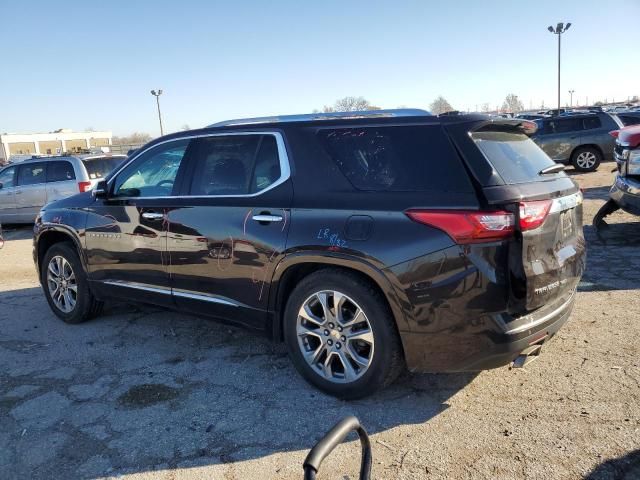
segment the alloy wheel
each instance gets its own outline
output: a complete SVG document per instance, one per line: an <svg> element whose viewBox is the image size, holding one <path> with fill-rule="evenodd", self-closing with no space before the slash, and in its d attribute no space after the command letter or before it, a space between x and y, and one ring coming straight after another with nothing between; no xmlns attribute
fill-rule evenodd
<svg viewBox="0 0 640 480"><path fill-rule="evenodd" d="M63 256L53 256L50 261L47 268L47 285L50 296L57 308L64 313L70 313L74 309L77 302L77 297L78 287L75 274L70 263Z"/></svg>
<svg viewBox="0 0 640 480"><path fill-rule="evenodd" d="M299 310L296 323L298 344L304 358L317 374L329 381L337 383L349 383L361 377L371 365L374 353L374 337L371 325L363 309L352 299L340 292L332 290L324 290L315 293L306 299Z"/></svg>
<svg viewBox="0 0 640 480"><path fill-rule="evenodd" d="M587 169L592 169L595 164L597 159L594 153L586 151L588 152L583 152L578 155L576 159L576 163L580 168Z"/></svg>

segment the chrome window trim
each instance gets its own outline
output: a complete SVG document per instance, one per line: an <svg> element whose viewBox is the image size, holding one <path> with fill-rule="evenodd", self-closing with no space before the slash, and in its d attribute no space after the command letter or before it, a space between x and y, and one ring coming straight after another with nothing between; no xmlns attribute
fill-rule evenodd
<svg viewBox="0 0 640 480"><path fill-rule="evenodd" d="M224 132L198 135L186 136L166 140L155 144L135 154L130 160L126 162L117 169L107 183L110 190L117 176L130 164L135 161L143 154L156 147L167 143L211 137L230 136L263 135L272 135L275 137L277 146L280 166L280 178L266 188L252 194L230 195L186 195L164 196L138 197L113 197L121 200L142 199L147 200L189 198L249 198L261 195L268 191L273 189L287 181L291 175L290 163L282 133L271 130L263 130L261 131L239 132Z"/></svg>

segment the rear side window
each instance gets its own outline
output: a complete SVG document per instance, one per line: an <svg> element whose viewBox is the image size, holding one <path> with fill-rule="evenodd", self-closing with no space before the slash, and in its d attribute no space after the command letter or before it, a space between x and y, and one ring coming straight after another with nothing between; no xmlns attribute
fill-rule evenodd
<svg viewBox="0 0 640 480"><path fill-rule="evenodd" d="M484 155L504 181L509 184L530 182L540 179L538 172L545 168L556 164L528 137L523 133L492 131L477 131L472 134L472 138ZM548 174L544 178L553 178L553 174ZM555 175L564 175L563 172Z"/></svg>
<svg viewBox="0 0 640 480"><path fill-rule="evenodd" d="M38 184L45 183L45 163L31 163L26 165L21 165L18 170L18 185L22 186Z"/></svg>
<svg viewBox="0 0 640 480"><path fill-rule="evenodd" d="M318 136L326 151L341 171L356 189L366 191L452 191L467 192L471 190L471 186L462 163L441 126L424 126L367 127L361 128L323 129L319 131Z"/></svg>
<svg viewBox="0 0 640 480"><path fill-rule="evenodd" d="M104 178L124 161L127 157L103 157L101 158L96 158L83 160L83 163L86 169L90 179Z"/></svg>
<svg viewBox="0 0 640 480"><path fill-rule="evenodd" d="M582 119L578 118L565 118L551 121L553 127L554 133L565 133L570 132L579 131L583 129Z"/></svg>
<svg viewBox="0 0 640 480"><path fill-rule="evenodd" d="M208 137L197 140L197 144L194 148L194 156L196 160L196 170L194 174L190 191L190 195L245 195L262 191L277 181L281 177L280 164L276 140L273 135L230 135Z"/></svg>
<svg viewBox="0 0 640 480"><path fill-rule="evenodd" d="M584 128L585 130L601 128L602 126L601 119L596 116L592 117L590 117L584 118L583 123L584 121Z"/></svg>
<svg viewBox="0 0 640 480"><path fill-rule="evenodd" d="M52 161L47 164L47 182L53 182L75 180L75 173L72 164L68 161Z"/></svg>

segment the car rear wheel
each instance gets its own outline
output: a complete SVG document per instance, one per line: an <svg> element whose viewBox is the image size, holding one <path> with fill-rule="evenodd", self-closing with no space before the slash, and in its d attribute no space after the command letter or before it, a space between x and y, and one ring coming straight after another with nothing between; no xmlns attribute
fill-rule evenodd
<svg viewBox="0 0 640 480"><path fill-rule="evenodd" d="M378 291L357 275L338 270L328 269L308 275L293 291L287 303L284 321L284 335L291 359L297 369L307 381L329 394L346 399L352 399L366 396L392 383L402 370L404 366L400 341L389 307Z"/></svg>
<svg viewBox="0 0 640 480"><path fill-rule="evenodd" d="M602 160L602 155L600 151L591 147L583 147L577 149L572 156L572 163L575 169L582 172L591 172L597 170Z"/></svg>
<svg viewBox="0 0 640 480"><path fill-rule="evenodd" d="M69 243L59 243L53 245L46 253L41 265L41 281L47 301L54 314L67 323L74 324L83 322L99 314L103 306L102 302L96 300L89 289L87 278L77 253Z"/></svg>

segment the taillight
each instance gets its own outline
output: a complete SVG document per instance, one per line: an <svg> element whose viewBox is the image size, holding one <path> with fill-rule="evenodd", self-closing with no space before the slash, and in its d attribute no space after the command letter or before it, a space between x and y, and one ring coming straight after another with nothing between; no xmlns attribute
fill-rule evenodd
<svg viewBox="0 0 640 480"><path fill-rule="evenodd" d="M93 184L89 181L81 181L83 182L78 182L79 191L81 192L85 192L90 190L92 185Z"/></svg>
<svg viewBox="0 0 640 480"><path fill-rule="evenodd" d="M612 130L614 131L610 131L609 133L612 137L617 138L618 138L620 131L618 130Z"/></svg>
<svg viewBox="0 0 640 480"><path fill-rule="evenodd" d="M522 231L534 229L543 224L548 214L552 204L552 200L544 200L538 201L521 202L519 205L520 227Z"/></svg>
<svg viewBox="0 0 640 480"><path fill-rule="evenodd" d="M438 228L448 234L457 244L465 244L486 242L504 239L512 236L514 232L514 215L504 211L496 211L486 212L453 210L449 211L437 210L409 210L405 212L408 217L417 222Z"/></svg>

